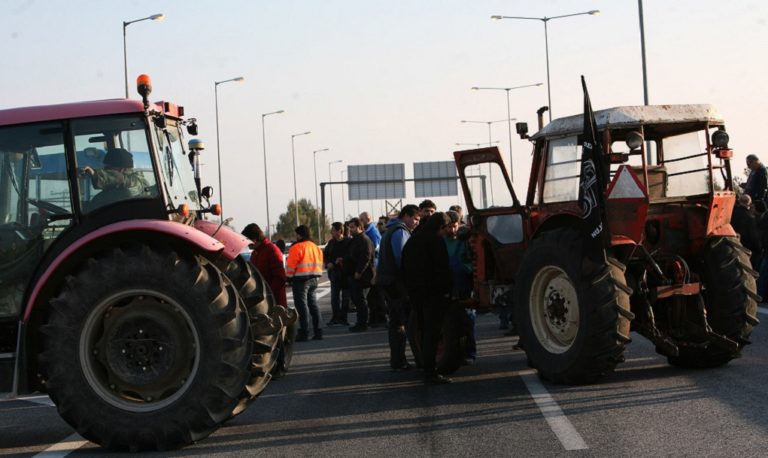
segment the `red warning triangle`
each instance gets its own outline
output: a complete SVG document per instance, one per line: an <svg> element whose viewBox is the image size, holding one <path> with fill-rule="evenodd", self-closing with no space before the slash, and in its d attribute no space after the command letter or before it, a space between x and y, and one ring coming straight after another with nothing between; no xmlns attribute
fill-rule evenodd
<svg viewBox="0 0 768 458"><path fill-rule="evenodd" d="M607 196L608 199L647 199L647 193L644 186L640 181L630 166L622 165L617 171L612 181L609 186Z"/></svg>

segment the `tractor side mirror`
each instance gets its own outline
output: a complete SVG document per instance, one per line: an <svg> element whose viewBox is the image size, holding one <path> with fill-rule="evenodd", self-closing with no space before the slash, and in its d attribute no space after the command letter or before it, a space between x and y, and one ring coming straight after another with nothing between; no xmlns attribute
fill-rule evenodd
<svg viewBox="0 0 768 458"><path fill-rule="evenodd" d="M210 200L213 196L214 192L213 187L209 186L202 187L201 194L205 199Z"/></svg>
<svg viewBox="0 0 768 458"><path fill-rule="evenodd" d="M187 127L187 131L189 135L196 136L198 135L198 126L196 123L196 119L191 117L188 121Z"/></svg>
<svg viewBox="0 0 768 458"><path fill-rule="evenodd" d="M521 139L525 139L528 138L528 127L527 122L517 122L516 125L516 131L518 135L519 135Z"/></svg>
<svg viewBox="0 0 768 458"><path fill-rule="evenodd" d="M36 149L37 148L32 148L32 149L29 156L29 161L31 169L35 170L39 170L42 169L42 166L39 155Z"/></svg>

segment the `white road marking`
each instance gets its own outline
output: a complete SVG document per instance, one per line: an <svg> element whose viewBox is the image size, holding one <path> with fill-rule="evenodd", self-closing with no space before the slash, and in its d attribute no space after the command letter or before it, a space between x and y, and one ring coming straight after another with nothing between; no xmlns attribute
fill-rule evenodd
<svg viewBox="0 0 768 458"><path fill-rule="evenodd" d="M46 395L41 395L37 396L21 397L16 399L18 400L25 401L33 403L51 407L55 407L55 405L51 399Z"/></svg>
<svg viewBox="0 0 768 458"><path fill-rule="evenodd" d="M589 449L584 440L540 381L535 371L521 371L521 377L536 404L550 427L566 450L576 450Z"/></svg>
<svg viewBox="0 0 768 458"><path fill-rule="evenodd" d="M316 291L316 298L319 299L323 297L324 297L330 293L330 288L326 288L318 287ZM293 297L292 293L289 289L287 292L287 301L292 304L293 304Z"/></svg>
<svg viewBox="0 0 768 458"><path fill-rule="evenodd" d="M89 441L85 440L79 434L75 433L46 449L42 452L34 455L34 457L57 458L62 458L89 443Z"/></svg>
<svg viewBox="0 0 768 458"><path fill-rule="evenodd" d="M763 315L768 315L768 308L766 307L759 306L758 309L758 313L765 314Z"/></svg>

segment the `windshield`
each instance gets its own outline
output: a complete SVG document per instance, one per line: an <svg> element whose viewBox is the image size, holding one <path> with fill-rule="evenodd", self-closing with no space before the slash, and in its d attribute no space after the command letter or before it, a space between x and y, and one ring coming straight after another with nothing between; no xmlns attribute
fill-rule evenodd
<svg viewBox="0 0 768 458"><path fill-rule="evenodd" d="M183 147L183 136L175 120L167 119L167 128L161 128L155 125L154 130L158 146L158 157L164 188L174 208L186 203L192 211L201 209L197 193L192 165Z"/></svg>
<svg viewBox="0 0 768 458"><path fill-rule="evenodd" d="M666 197L672 197L688 196L708 193L710 186L710 177L708 168L705 133L703 130L665 138L662 140L663 156L664 162L660 165L664 167L667 177Z"/></svg>

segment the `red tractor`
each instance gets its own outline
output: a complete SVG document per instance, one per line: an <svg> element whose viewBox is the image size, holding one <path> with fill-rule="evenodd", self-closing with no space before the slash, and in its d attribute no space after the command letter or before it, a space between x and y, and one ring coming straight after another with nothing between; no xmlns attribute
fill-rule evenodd
<svg viewBox="0 0 768 458"><path fill-rule="evenodd" d="M622 358L632 330L650 339L671 364L688 367L716 367L740 356L741 349L750 342L751 329L757 324L756 272L750 264L750 255L729 223L735 200L727 135L722 117L709 105L666 105L612 108L594 113L602 146L596 166L604 169L608 178L601 188L605 224L611 237L605 246L594 253L583 225L583 207L579 203L582 163L583 115L557 119L541 129L543 109L539 113L540 130L530 138L534 145L531 174L525 203L518 201L496 147L454 153L469 211L472 233L471 245L475 261L475 291L478 307L511 307L522 347L530 363L543 378L562 383L589 383L613 371ZM490 180L497 184L495 196L486 200L481 187L473 185L469 178L477 169L490 171ZM527 124L518 123L518 134L527 139Z"/></svg>
<svg viewBox="0 0 768 458"><path fill-rule="evenodd" d="M183 143L183 127L192 135L198 134L194 118L183 119L183 108L167 102L149 103L151 84L144 74L137 81L142 100L109 100L1 110L0 118L0 390L16 395L47 391L62 417L85 438L111 449L169 449L203 439L227 419L243 410L264 388L283 350L285 365L290 359L290 326L295 319L295 311L275 305L265 281L238 253L251 242L227 227L204 220L205 213L220 214L220 206L208 203L213 191L200 186L198 157L203 142Z"/></svg>

